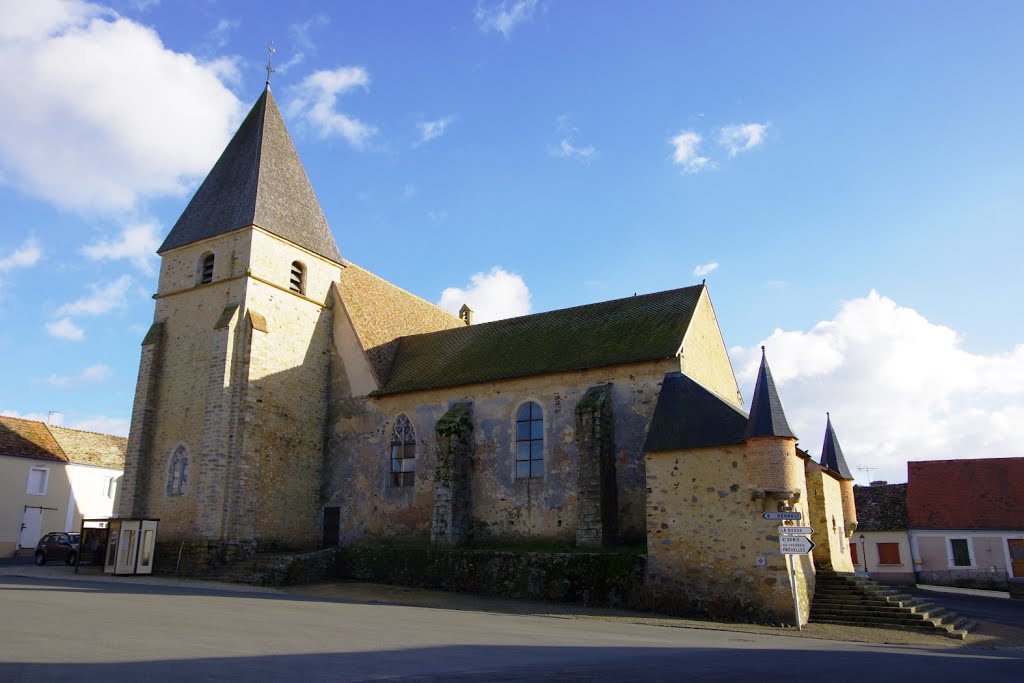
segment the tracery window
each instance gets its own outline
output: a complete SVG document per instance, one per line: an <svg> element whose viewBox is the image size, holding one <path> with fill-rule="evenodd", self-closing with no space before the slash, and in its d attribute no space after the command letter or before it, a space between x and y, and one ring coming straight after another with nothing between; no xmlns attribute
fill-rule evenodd
<svg viewBox="0 0 1024 683"><path fill-rule="evenodd" d="M204 284L212 282L214 269L215 257L213 253L207 253L201 258L198 278L199 284Z"/></svg>
<svg viewBox="0 0 1024 683"><path fill-rule="evenodd" d="M391 473L391 483L395 486L413 486L415 482L416 461L415 457L416 445L415 436L410 420L402 413L395 422L390 451Z"/></svg>
<svg viewBox="0 0 1024 683"><path fill-rule="evenodd" d="M182 495L188 482L189 468L187 449L184 445L179 445L175 450L171 458L169 465L167 485L167 495Z"/></svg>
<svg viewBox="0 0 1024 683"><path fill-rule="evenodd" d="M517 479L544 477L543 447L543 414L541 408L537 403L530 401L520 406L517 412L516 423L516 436L515 475Z"/></svg>
<svg viewBox="0 0 1024 683"><path fill-rule="evenodd" d="M289 285L289 289L300 294L305 294L306 282L306 268L300 261L294 261L291 266Z"/></svg>

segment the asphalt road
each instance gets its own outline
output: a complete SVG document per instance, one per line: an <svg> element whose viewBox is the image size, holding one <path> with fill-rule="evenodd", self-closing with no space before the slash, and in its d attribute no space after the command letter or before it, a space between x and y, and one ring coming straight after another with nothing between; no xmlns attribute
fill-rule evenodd
<svg viewBox="0 0 1024 683"><path fill-rule="evenodd" d="M963 616L980 621L985 621L1024 629L1024 601L1003 598L915 589L907 589L906 592L927 601L952 610ZM1024 681L1024 671L1021 676Z"/></svg>
<svg viewBox="0 0 1024 683"><path fill-rule="evenodd" d="M243 593L220 590L76 580L50 580L0 576L0 680L171 681L261 680L562 681L724 681L801 676L817 681L875 681L911 678L931 681L1019 681L1024 670L1024 651L870 645L730 632L389 605L371 605L262 593Z"/></svg>

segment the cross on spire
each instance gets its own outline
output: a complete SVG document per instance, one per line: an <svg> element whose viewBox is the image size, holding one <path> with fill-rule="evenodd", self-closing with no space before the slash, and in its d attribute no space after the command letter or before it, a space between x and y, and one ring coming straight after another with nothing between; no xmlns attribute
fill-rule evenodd
<svg viewBox="0 0 1024 683"><path fill-rule="evenodd" d="M266 85L269 89L270 84L271 74L276 70L271 66L272 57L276 50L272 41L269 42L267 47L268 51L268 61L265 68L266 68L267 73Z"/></svg>

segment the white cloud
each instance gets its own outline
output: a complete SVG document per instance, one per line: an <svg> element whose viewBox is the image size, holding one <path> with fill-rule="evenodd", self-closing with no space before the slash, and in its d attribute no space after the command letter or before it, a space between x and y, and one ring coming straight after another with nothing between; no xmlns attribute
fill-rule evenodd
<svg viewBox="0 0 1024 683"><path fill-rule="evenodd" d="M596 155L597 151L595 147L591 145L580 147L575 147L568 138L563 138L557 146L549 148L549 153L553 156L561 158L569 158L584 161L589 161Z"/></svg>
<svg viewBox="0 0 1024 683"><path fill-rule="evenodd" d="M441 222L447 219L449 213L445 210L430 210L427 213L427 218L433 222Z"/></svg>
<svg viewBox="0 0 1024 683"><path fill-rule="evenodd" d="M21 413L17 411L9 409L0 410L0 416L17 418L42 422L46 422L48 415L43 413L36 413L32 412L26 413Z"/></svg>
<svg viewBox="0 0 1024 683"><path fill-rule="evenodd" d="M0 272L5 272L17 268L29 267L35 265L40 259L42 255L42 251L37 242L34 238L28 238L18 247L13 251L7 254L0 255Z"/></svg>
<svg viewBox="0 0 1024 683"><path fill-rule="evenodd" d="M128 436L130 425L130 420L123 418L116 418L98 415L84 418L71 422L67 427L69 428L119 436Z"/></svg>
<svg viewBox="0 0 1024 683"><path fill-rule="evenodd" d="M475 21L482 32L496 31L502 34L504 38L508 39L512 31L519 25L532 19L535 10L538 4L538 0L504 0L485 6L482 2L477 4L474 13Z"/></svg>
<svg viewBox="0 0 1024 683"><path fill-rule="evenodd" d="M335 109L338 97L356 88L368 88L370 80L367 71L361 67L340 67L333 70L320 70L308 76L291 90L291 98L287 108L289 116L301 118L314 128L321 138L342 137L355 147L360 147L377 132L375 128Z"/></svg>
<svg viewBox="0 0 1024 683"><path fill-rule="evenodd" d="M232 20L225 18L221 18L213 29L207 34L206 41L211 50L217 50L222 49L227 45L230 33L241 25L241 20Z"/></svg>
<svg viewBox="0 0 1024 683"><path fill-rule="evenodd" d="M500 319L525 315L531 311L531 296L528 288L521 276L507 271L497 265L487 273L480 272L471 276L469 286L465 289L454 287L447 288L443 291L438 305L456 315L464 303L474 310L474 323L482 323Z"/></svg>
<svg viewBox="0 0 1024 683"><path fill-rule="evenodd" d="M160 243L158 236L159 226L153 223L141 223L127 226L123 228L119 237L111 240L101 240L95 244L87 245L81 250L87 258L94 261L126 259L146 274L151 274L155 271L156 251Z"/></svg>
<svg viewBox="0 0 1024 683"><path fill-rule="evenodd" d="M0 174L8 184L65 208L95 211L124 210L133 207L139 198L184 193L194 179L209 170L241 116L240 102L221 82L231 72L230 59L204 63L192 56L167 49L153 30L99 6L75 0L60 2L5 2L0 35L0 63L6 65L0 88Z"/></svg>
<svg viewBox="0 0 1024 683"><path fill-rule="evenodd" d="M681 166L686 173L696 173L711 168L713 164L709 158L701 155L698 150L699 146L703 139L701 135L691 130L685 130L668 140L673 147L673 161L676 165Z"/></svg>
<svg viewBox="0 0 1024 683"><path fill-rule="evenodd" d="M91 294L59 307L55 313L55 317L91 315L101 315L117 309L124 308L127 304L127 293L133 283L133 279L127 275L123 275L116 280L104 285L98 284L89 284Z"/></svg>
<svg viewBox="0 0 1024 683"><path fill-rule="evenodd" d="M767 124L750 123L733 125L720 127L718 140L720 144L726 147L730 157L736 156L739 152L751 150L764 142L767 130Z"/></svg>
<svg viewBox="0 0 1024 683"><path fill-rule="evenodd" d="M83 372L78 375L72 376L59 376L52 372L43 382L52 386L63 388L71 388L83 384L90 384L101 383L110 377L112 370L109 366L102 364L96 364L86 368Z"/></svg>
<svg viewBox="0 0 1024 683"><path fill-rule="evenodd" d="M53 337L73 341L80 341L84 339L84 331L69 318L65 317L46 324L46 331Z"/></svg>
<svg viewBox="0 0 1024 683"><path fill-rule="evenodd" d="M835 319L821 322L806 331L775 330L768 338L748 348L737 347L730 350L745 396L750 396L760 357L759 344L766 345L768 359L791 426L802 439L802 445L819 460L826 410L830 412L851 471L865 484L868 478L858 467L872 467L871 479L906 482L906 460L1024 456L1017 426L1024 420L1024 343L1009 351L987 355L973 354L962 348L962 338L952 329L929 321L920 314L872 291L865 297L843 303Z"/></svg>
<svg viewBox="0 0 1024 683"><path fill-rule="evenodd" d="M696 277L702 277L716 270L720 265L716 262L710 262L710 263L699 265L693 269L693 275Z"/></svg>
<svg viewBox="0 0 1024 683"><path fill-rule="evenodd" d="M457 119L454 115L450 115L433 121L417 122L416 126L420 134L420 139L412 146L417 147L430 141L442 136L450 125Z"/></svg>

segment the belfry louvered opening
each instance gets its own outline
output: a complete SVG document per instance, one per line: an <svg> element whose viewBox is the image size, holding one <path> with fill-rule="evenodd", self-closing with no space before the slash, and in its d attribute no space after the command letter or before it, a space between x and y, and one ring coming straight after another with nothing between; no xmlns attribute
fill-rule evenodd
<svg viewBox="0 0 1024 683"><path fill-rule="evenodd" d="M293 261L291 267L289 285L289 289L300 294L305 294L305 288L306 268L300 261Z"/></svg>

